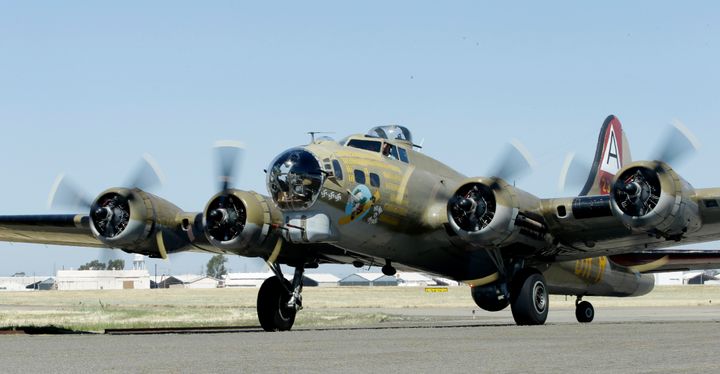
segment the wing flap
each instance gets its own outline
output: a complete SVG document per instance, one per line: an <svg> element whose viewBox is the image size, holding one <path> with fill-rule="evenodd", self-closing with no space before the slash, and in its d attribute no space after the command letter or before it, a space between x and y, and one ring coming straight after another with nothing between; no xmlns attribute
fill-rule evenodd
<svg viewBox="0 0 720 374"><path fill-rule="evenodd" d="M105 248L106 246L94 237L90 229L89 217L84 215L31 215L27 216L0 216L0 241L23 243L30 243L88 247Z"/></svg>

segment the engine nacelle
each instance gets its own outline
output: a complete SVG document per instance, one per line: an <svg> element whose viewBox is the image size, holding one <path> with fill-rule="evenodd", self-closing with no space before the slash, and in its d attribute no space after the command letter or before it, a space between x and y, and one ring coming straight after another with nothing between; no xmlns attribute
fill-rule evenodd
<svg viewBox="0 0 720 374"><path fill-rule="evenodd" d="M94 236L103 243L112 248L119 248L130 253L137 253L157 258L167 256L167 249L164 244L159 244L156 235L162 230L175 230L177 217L183 210L163 199L138 189L114 188L101 193L92 205L90 215L90 229Z"/></svg>
<svg viewBox="0 0 720 374"><path fill-rule="evenodd" d="M670 239L680 239L684 233L699 230L702 225L698 205L692 198L695 194L693 187L682 178L668 164L653 162L642 162L628 165L616 175L611 191L611 205L613 214L631 229L640 230Z"/></svg>
<svg viewBox="0 0 720 374"><path fill-rule="evenodd" d="M484 178L474 178L464 182L449 201L447 206L448 222L453 231L461 238L475 247L486 248L496 248L510 242L522 242L535 246L544 241L547 228L539 219L529 217L528 211L539 206L539 200L533 196L508 184L504 180Z"/></svg>
<svg viewBox="0 0 720 374"><path fill-rule="evenodd" d="M276 243L267 240L282 223L282 213L273 203L270 199L254 192L232 190L219 193L211 199L204 210L203 221L207 238L212 245L222 250L231 252L245 256L256 256L267 253L266 248Z"/></svg>

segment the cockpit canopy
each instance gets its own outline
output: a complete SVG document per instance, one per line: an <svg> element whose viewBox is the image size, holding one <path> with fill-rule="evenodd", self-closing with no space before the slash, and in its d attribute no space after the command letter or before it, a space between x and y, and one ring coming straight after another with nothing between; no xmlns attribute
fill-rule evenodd
<svg viewBox="0 0 720 374"><path fill-rule="evenodd" d="M390 140L394 140L403 141L408 143L412 145L413 142L411 132L406 128L402 126L391 125L389 126L381 126L373 128L367 133L368 136L380 138Z"/></svg>

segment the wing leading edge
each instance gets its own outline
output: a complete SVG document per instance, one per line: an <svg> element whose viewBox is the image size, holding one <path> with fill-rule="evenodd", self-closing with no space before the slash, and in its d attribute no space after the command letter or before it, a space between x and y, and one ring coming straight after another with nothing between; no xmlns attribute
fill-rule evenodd
<svg viewBox="0 0 720 374"><path fill-rule="evenodd" d="M0 216L0 241L24 243L50 244L57 245L103 248L107 247L93 236L90 229L90 221L88 216L84 215L21 215L17 216Z"/></svg>

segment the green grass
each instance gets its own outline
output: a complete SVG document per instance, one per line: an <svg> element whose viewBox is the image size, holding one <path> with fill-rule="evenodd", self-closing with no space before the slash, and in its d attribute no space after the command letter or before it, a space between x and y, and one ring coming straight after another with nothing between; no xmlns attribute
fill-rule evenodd
<svg viewBox="0 0 720 374"><path fill-rule="evenodd" d="M258 326L255 308L257 289L220 289L202 290L169 289L165 290L84 291L0 292L0 328L53 326L60 329L98 332L107 329L191 327ZM306 288L304 294L305 309L298 315L296 326L305 327L374 325L402 321L424 321L424 317L410 316L409 309L436 309L440 315L443 309L477 309L466 287L451 288L448 293L426 294L423 288L388 287L384 288ZM607 298L590 298L597 307L634 307L720 305L720 287L690 287L661 287L646 297L629 299ZM574 298L553 297L551 301L554 309L574 308Z"/></svg>
<svg viewBox="0 0 720 374"><path fill-rule="evenodd" d="M188 327L252 326L258 325L255 307L257 289L233 289L199 290L169 289L161 290L90 291L66 292L59 291L8 293L0 293L0 328L53 326L58 328L79 331L98 332L108 329ZM346 312L325 310L321 307L309 306L298 317L296 325L308 327L319 326L338 326L381 323L401 318L379 313L358 313L351 310ZM327 292L319 292L329 301L333 297ZM306 300L311 300L313 292L306 293Z"/></svg>

